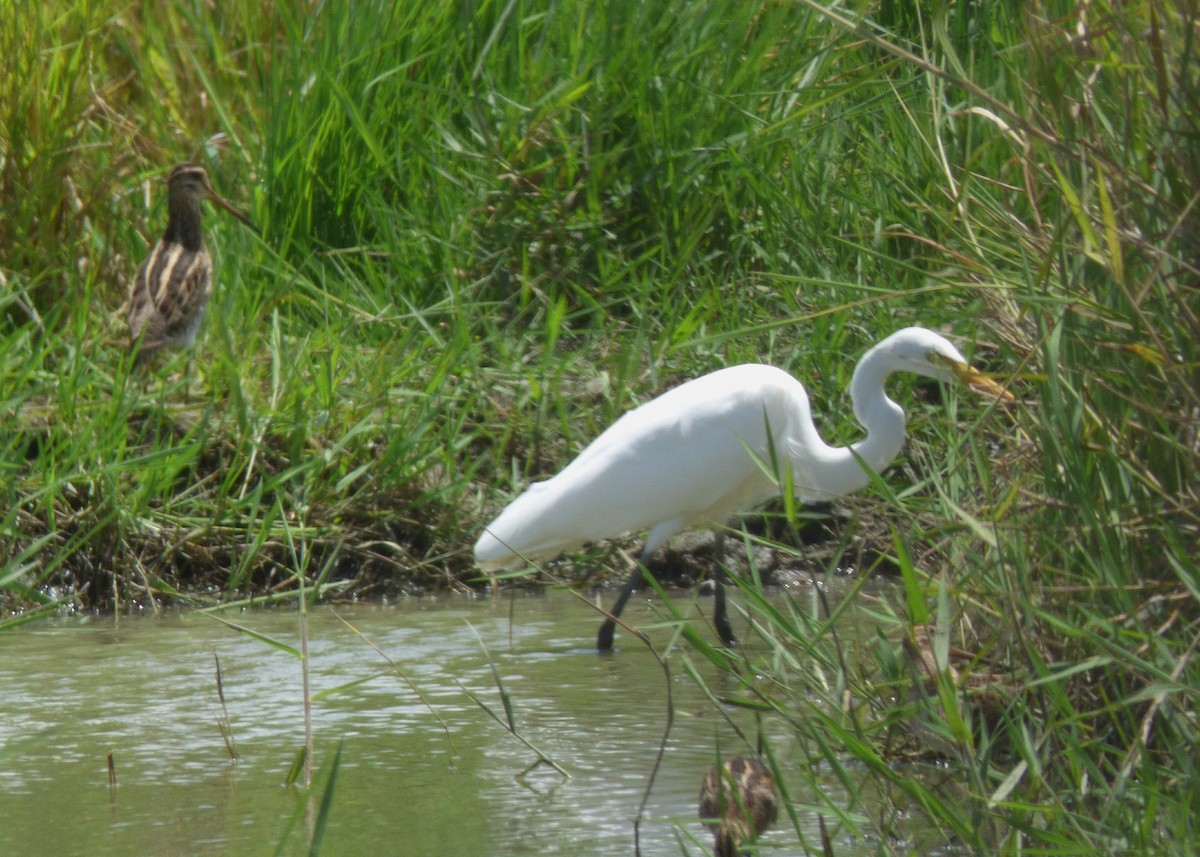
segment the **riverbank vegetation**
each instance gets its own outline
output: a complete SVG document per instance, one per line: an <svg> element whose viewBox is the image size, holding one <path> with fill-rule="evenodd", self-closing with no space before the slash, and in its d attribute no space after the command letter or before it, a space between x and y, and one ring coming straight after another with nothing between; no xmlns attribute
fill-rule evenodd
<svg viewBox="0 0 1200 857"><path fill-rule="evenodd" d="M743 591L755 632L752 663L709 647L699 632L691 652L748 675L739 699L792 726L807 759L893 801L895 812L867 819L853 807L820 807L827 820L885 853L904 852L903 816L918 813L964 851L983 853L1194 853L1197 837L1198 540L1200 164L1196 10L1186 3L853 3L835 13L810 2L688 2L270 5L9 4L0 9L0 206L0 593L9 625L57 611L295 596L299 573L317 588L371 597L479 583L468 552L480 526L531 480L552 473L624 410L682 380L730 363L761 360L787 368L807 384L824 437L841 444L857 436L844 391L856 357L888 332L915 322L946 332L1011 388L1016 402L981 401L948 389L936 403L898 379L896 397L911 404L908 461L843 509L833 541L814 562L794 533L795 509L775 514L773 562L897 579L897 600L853 599L880 614L878 640L839 641L833 625ZM219 192L250 211L261 237L214 210L205 214L218 280L199 348L139 374L129 366L121 307L131 275L164 224L162 176L181 160L205 163ZM909 776L899 759L948 759L948 781Z"/></svg>

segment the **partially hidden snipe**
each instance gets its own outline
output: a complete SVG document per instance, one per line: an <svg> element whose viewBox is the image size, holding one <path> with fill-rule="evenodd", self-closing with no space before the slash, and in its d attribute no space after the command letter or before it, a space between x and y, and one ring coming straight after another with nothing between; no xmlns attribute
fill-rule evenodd
<svg viewBox="0 0 1200 857"><path fill-rule="evenodd" d="M724 760L722 764L709 770L703 779L699 799L699 816L712 828L714 839L714 857L737 857L743 845L753 843L778 817L779 796L775 779L768 767L755 759L739 756L735 756Z"/></svg>
<svg viewBox="0 0 1200 857"><path fill-rule="evenodd" d="M201 222L201 202L206 199L225 209L247 225L254 228L248 217L215 192L204 167L183 162L173 168L168 178L168 222L163 236L140 266L133 280L128 305L128 322L130 330L130 350L135 353L137 362L142 363L151 355L163 349L186 348L192 345L204 318L212 289L212 260L205 246Z"/></svg>

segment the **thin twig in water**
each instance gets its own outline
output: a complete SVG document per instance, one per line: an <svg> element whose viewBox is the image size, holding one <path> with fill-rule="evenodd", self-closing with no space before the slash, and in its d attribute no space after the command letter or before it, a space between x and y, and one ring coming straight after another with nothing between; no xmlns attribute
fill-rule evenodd
<svg viewBox="0 0 1200 857"><path fill-rule="evenodd" d="M336 611L331 611L339 620L382 658L386 661L391 668L409 687L423 704L438 721L445 733L452 754L456 754L456 749L448 725L408 675L402 670L398 664L389 657L372 641Z"/></svg>
<svg viewBox="0 0 1200 857"><path fill-rule="evenodd" d="M312 721L309 668L307 599L304 582L304 575L302 571L297 576L300 589L300 620L302 684L305 742L305 788L310 788L313 780L313 759L314 745Z"/></svg>
<svg viewBox="0 0 1200 857"><path fill-rule="evenodd" d="M116 798L117 781L115 769L115 762L114 751L109 750L107 754L107 767L110 792L110 802L115 802Z"/></svg>
<svg viewBox="0 0 1200 857"><path fill-rule="evenodd" d="M644 644L663 670L666 695L666 724L656 753L654 762L634 820L634 833L635 855L641 857L640 842L640 827L650 795L664 756L667 742L673 726L674 714L671 672L669 664L655 649L646 635L639 630L632 630L618 620L623 629L631 633Z"/></svg>
<svg viewBox="0 0 1200 857"><path fill-rule="evenodd" d="M233 735L232 726L223 691L223 679L219 656L214 651L215 674L218 697L222 712L222 716L218 721L219 728L231 759L236 761L240 758Z"/></svg>
<svg viewBox="0 0 1200 857"><path fill-rule="evenodd" d="M539 567L541 573L557 585L566 589L575 597L606 618L611 619L624 631L636 638L646 647L662 668L664 675L666 695L666 721L664 729L646 785L633 822L635 853L636 857L641 857L640 842L640 825L662 762L674 721L674 710L671 673L669 664L654 647L649 638L641 631L630 626L620 618L612 615L569 585L561 578L551 572ZM632 558L622 551L620 555L632 563Z"/></svg>
<svg viewBox="0 0 1200 857"><path fill-rule="evenodd" d="M475 629L468 623L486 656L500 695L504 711L504 718L499 715L472 691L455 678L455 682L471 699L480 708L537 755L537 762L524 770L519 776L523 776L539 764L546 764L569 780L571 775L517 730L511 699L504 686L498 670L491 658L490 653Z"/></svg>
<svg viewBox="0 0 1200 857"><path fill-rule="evenodd" d="M833 851L831 841L823 814L818 814L819 827L819 831L822 847L822 852L825 857L833 857Z"/></svg>

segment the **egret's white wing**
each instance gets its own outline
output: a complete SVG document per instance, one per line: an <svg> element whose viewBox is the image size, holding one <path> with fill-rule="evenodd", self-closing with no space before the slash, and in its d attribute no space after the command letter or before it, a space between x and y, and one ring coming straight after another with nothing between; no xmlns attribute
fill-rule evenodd
<svg viewBox="0 0 1200 857"><path fill-rule="evenodd" d="M484 568L502 568L520 564L519 554L530 559L548 558L588 542L672 521L676 526L664 528L663 539L695 522L708 521L719 523L740 506L771 493L774 485L755 459L769 463L768 434L781 450L799 415L809 424L807 402L800 384L783 370L761 365L743 365L714 372L676 388L621 417L553 479L533 484L490 524L475 546L477 560Z"/></svg>

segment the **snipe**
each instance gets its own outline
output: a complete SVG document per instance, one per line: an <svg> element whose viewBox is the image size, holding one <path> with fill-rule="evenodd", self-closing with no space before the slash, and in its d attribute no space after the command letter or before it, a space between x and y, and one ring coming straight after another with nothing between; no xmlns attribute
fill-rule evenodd
<svg viewBox="0 0 1200 857"><path fill-rule="evenodd" d="M714 857L737 857L743 844L753 843L777 818L779 798L775 779L768 767L761 762L747 757L733 756L709 770L703 779L699 800L699 815L712 830L714 838Z"/></svg>
<svg viewBox="0 0 1200 857"><path fill-rule="evenodd" d="M128 307L128 322L130 330L130 350L135 353L137 362L142 363L151 355L163 349L191 347L204 318L212 288L212 260L205 246L201 224L201 202L207 199L228 211L248 226L255 228L247 216L214 191L204 167L183 162L173 168L168 178L168 222L163 236L140 266L132 283Z"/></svg>

